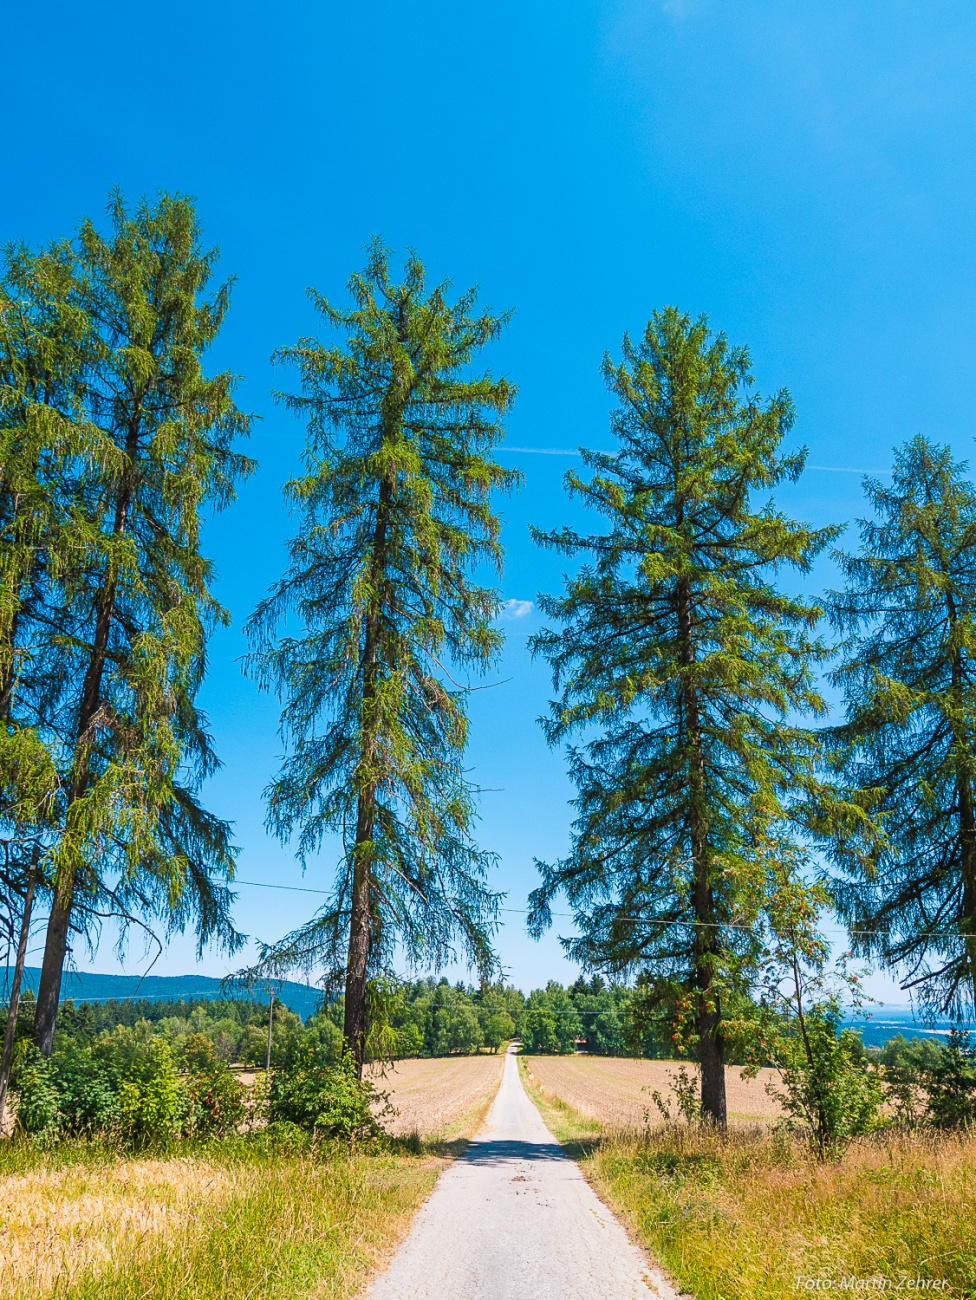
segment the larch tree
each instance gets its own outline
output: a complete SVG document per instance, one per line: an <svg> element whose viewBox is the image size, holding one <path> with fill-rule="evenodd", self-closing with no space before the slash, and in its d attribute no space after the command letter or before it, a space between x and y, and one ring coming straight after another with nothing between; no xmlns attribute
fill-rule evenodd
<svg viewBox="0 0 976 1300"><path fill-rule="evenodd" d="M616 453L581 452L592 476L567 475L568 492L607 520L607 530L587 536L571 528L535 534L542 545L584 562L559 595L542 597L541 609L559 624L535 636L532 649L550 663L557 695L543 724L551 745L569 742L569 771L578 791L570 852L563 861L540 865L543 880L532 896L531 928L538 934L551 923L551 901L561 891L573 907L579 937L563 940L571 957L587 968L648 975L682 1011L701 1066L701 1113L714 1125L726 1124L725 1055L729 1007L757 967L767 929L793 912L803 891L803 835L815 832L813 802L823 795L817 734L797 721L824 711L814 671L829 653L817 636L818 605L780 590L775 576L784 567L804 574L836 530L808 528L753 497L801 474L804 453L781 454L781 442L793 423L793 407L785 391L765 403L753 394L748 354L671 307L653 315L639 343L625 337L621 362L604 359L604 378L618 403L611 422L620 447Z"/></svg>
<svg viewBox="0 0 976 1300"><path fill-rule="evenodd" d="M890 485L868 478L864 487L875 517L860 521L860 550L839 557L847 580L845 590L832 594L831 615L847 639L843 663L834 676L846 695L847 723L840 733L850 784L876 790L885 838L883 851L869 869L842 844L834 853L841 872L833 887L840 910L852 927L855 950L907 971L903 988L918 990L925 1001L944 1010L973 1003L976 992L976 565L976 493L964 463L954 461L950 448L917 437L896 452Z"/></svg>
<svg viewBox="0 0 976 1300"><path fill-rule="evenodd" d="M98 442L98 434L79 420L78 392L84 367L87 322L70 304L71 249L61 244L39 254L18 245L5 249L0 274L0 836L4 857L2 876L7 908L2 927L13 937L26 899L42 881L38 868L44 827L53 810L59 777L36 694L36 645L42 637L39 627L53 575L64 577L84 546L71 505L77 483L72 470Z"/></svg>
<svg viewBox="0 0 976 1300"><path fill-rule="evenodd" d="M204 373L203 356L218 333L228 305L228 286L211 288L215 253L203 250L192 202L164 195L129 211L118 195L110 203L111 231L107 238L86 221L67 252L60 318L70 317L85 345L62 417L84 427L85 441L59 485L71 531L70 563L46 563L29 601L14 600L18 637L30 659L30 672L15 678L12 707L34 725L58 771L57 794L45 822L45 868L52 890L35 1018L35 1041L43 1054L52 1048L63 968L72 930L84 929L106 899L123 919L158 915L171 930L194 922L201 943L212 937L234 945L227 884L234 858L227 825L200 805L199 785L218 763L195 697L204 674L208 632L227 617L210 592L211 566L200 550L200 528L205 513L226 505L250 463L232 448L249 423L233 402L233 375Z"/></svg>
<svg viewBox="0 0 976 1300"><path fill-rule="evenodd" d="M485 881L491 858L473 839L474 793L463 766L467 734L466 687L455 675L489 668L500 650L497 590L474 582L474 568L500 565L499 522L492 510L491 493L512 488L518 477L491 459L514 390L506 380L470 370L480 350L497 336L506 318L476 312L473 291L450 301L447 284L428 289L422 264L411 255L399 284L391 279L387 249L374 241L365 270L349 281L353 307L345 311L310 293L326 325L345 337L333 347L305 338L277 358L298 367L302 392L283 399L308 425L304 474L286 485L286 497L299 517L286 574L252 617L250 671L283 699L282 734L288 748L280 772L268 789L269 825L284 841L296 833L302 863L334 834L340 843L334 894L321 913L263 954L263 969L319 965L345 989L344 1038L361 1070L366 1048L368 983L387 968L395 947L413 961L438 962L460 947L485 977L494 965L491 938L498 902Z"/></svg>

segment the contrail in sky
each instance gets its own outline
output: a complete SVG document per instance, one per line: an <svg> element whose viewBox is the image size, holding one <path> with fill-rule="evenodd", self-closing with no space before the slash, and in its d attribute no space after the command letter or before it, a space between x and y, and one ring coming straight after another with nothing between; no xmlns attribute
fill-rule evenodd
<svg viewBox="0 0 976 1300"><path fill-rule="evenodd" d="M574 449L532 448L506 445L498 448L498 450L516 453L545 455L550 456L563 456L578 457L580 452ZM891 471L878 469L870 470L845 467L837 467L808 464L805 468L811 470L836 473L848 473L862 475L888 475ZM613 454L611 451L602 454Z"/></svg>

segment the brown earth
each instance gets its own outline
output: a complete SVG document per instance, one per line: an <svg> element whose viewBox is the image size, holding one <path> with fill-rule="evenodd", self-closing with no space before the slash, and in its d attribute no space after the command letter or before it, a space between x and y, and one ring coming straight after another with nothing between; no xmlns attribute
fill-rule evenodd
<svg viewBox="0 0 976 1300"><path fill-rule="evenodd" d="M662 1123L663 1117L651 1096L656 1089L677 1114L669 1076L674 1075L684 1066L690 1076L695 1069L686 1062L630 1059L580 1055L567 1057L530 1057L528 1064L535 1082L547 1093L602 1124L624 1128ZM747 1124L775 1120L783 1114L779 1103L766 1092L766 1083L777 1078L776 1071L761 1069L756 1079L743 1078L741 1068L727 1067L727 1097L730 1122Z"/></svg>
<svg viewBox="0 0 976 1300"><path fill-rule="evenodd" d="M486 1111L498 1088L505 1058L503 1054L486 1055L402 1060L383 1070L377 1066L372 1067L371 1077L378 1090L387 1093L398 1114L383 1119L383 1126L390 1133L399 1136L417 1133L422 1137L455 1136L454 1130L469 1127L465 1122L480 1109Z"/></svg>

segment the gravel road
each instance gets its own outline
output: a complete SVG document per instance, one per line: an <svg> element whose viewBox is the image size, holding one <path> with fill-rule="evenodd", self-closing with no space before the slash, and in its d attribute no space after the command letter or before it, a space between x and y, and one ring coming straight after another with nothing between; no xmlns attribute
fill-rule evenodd
<svg viewBox="0 0 976 1300"><path fill-rule="evenodd" d="M596 1196L579 1169L553 1137L523 1089L515 1056L510 1048L500 1088L483 1130L463 1155L441 1177L390 1266L368 1291L369 1300L648 1300L651 1296L676 1300L678 1294L630 1242L618 1220Z"/></svg>

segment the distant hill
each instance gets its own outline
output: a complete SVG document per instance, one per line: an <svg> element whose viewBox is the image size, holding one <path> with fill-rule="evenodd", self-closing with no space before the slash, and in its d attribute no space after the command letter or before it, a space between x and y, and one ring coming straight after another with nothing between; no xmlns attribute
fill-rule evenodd
<svg viewBox="0 0 976 1300"><path fill-rule="evenodd" d="M148 975L144 977L80 972L66 972L62 984L62 1000L102 1002L114 999L126 1000L174 1001L196 999L230 999L267 1001L267 991L263 983L251 990L240 984L224 983L219 979L197 975L161 976ZM291 981L274 981L275 996L304 1019L313 1013L321 1003L322 993L314 987ZM41 968L26 967L24 974L24 986L36 992ZM0 967L0 1000L4 1000L13 974L13 967Z"/></svg>

